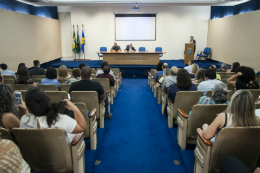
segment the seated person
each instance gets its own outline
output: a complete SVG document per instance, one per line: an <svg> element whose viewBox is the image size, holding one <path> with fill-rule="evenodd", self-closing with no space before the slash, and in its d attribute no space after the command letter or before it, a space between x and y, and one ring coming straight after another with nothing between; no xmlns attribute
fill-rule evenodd
<svg viewBox="0 0 260 173"><path fill-rule="evenodd" d="M231 99L231 101L229 105L227 110L229 110L228 113L222 113L218 115L215 119L210 125L206 124L202 125L202 129L203 130L199 129L199 132L204 138L209 139L214 143L217 137L217 135L222 128L229 127L248 127L259 126L260 124L259 120L255 115L255 103L254 99L252 95L249 91L241 90L236 92L235 92Z"/></svg>
<svg viewBox="0 0 260 173"><path fill-rule="evenodd" d="M59 68L58 73L58 79L70 79L71 77L71 75L70 75L68 70L66 66L65 65L61 65Z"/></svg>
<svg viewBox="0 0 260 173"><path fill-rule="evenodd" d="M215 65L211 65L209 69L211 69L217 72L217 67ZM217 80L221 80L221 76L220 75L216 73L216 78Z"/></svg>
<svg viewBox="0 0 260 173"><path fill-rule="evenodd" d="M103 67L103 69L104 73L102 74L97 75L97 78L105 78L109 79L110 83L110 87L113 87L115 84L115 80L112 75L109 74L110 70L110 67L107 65Z"/></svg>
<svg viewBox="0 0 260 173"><path fill-rule="evenodd" d="M167 67L167 68L164 69L163 73L163 77L160 78L158 82L157 84L156 82L156 86L157 88L161 86L165 78L171 74L171 69Z"/></svg>
<svg viewBox="0 0 260 173"><path fill-rule="evenodd" d="M82 68L83 67L87 65L85 63L81 63L81 65L80 63L78 68L81 70Z"/></svg>
<svg viewBox="0 0 260 173"><path fill-rule="evenodd" d="M7 65L3 63L3 64L0 65L0 68L4 71L1 72L3 76L8 75L6 76L11 76L11 75L15 77L16 79L16 76L14 72L9 70Z"/></svg>
<svg viewBox="0 0 260 173"><path fill-rule="evenodd" d="M103 70L104 66L108 65L108 62L104 61L101 63L101 70L98 70L96 73L96 78L99 74L103 74L105 72ZM114 80L116 80L115 76L114 75L112 70L111 69L109 73L112 77L113 75Z"/></svg>
<svg viewBox="0 0 260 173"><path fill-rule="evenodd" d="M51 67L49 67L46 72L46 79L42 79L40 83L40 84L45 85L57 85L60 89L60 84L57 80L57 72L55 68Z"/></svg>
<svg viewBox="0 0 260 173"><path fill-rule="evenodd" d="M136 50L132 45L132 43L131 43L128 45L127 46L125 50L125 52L135 52Z"/></svg>
<svg viewBox="0 0 260 173"><path fill-rule="evenodd" d="M219 72L227 72L228 70L227 69L228 67L226 63L223 63L221 66L221 70L220 68Z"/></svg>
<svg viewBox="0 0 260 173"><path fill-rule="evenodd" d="M236 70L240 67L240 63L238 62L234 62L231 67L231 70L228 70L227 73L234 72L236 73Z"/></svg>
<svg viewBox="0 0 260 173"><path fill-rule="evenodd" d="M171 75L166 77L165 78L162 85L162 89L163 91L167 91L168 87L174 83L178 82L177 81L177 78L178 68L174 66L171 68Z"/></svg>
<svg viewBox="0 0 260 173"><path fill-rule="evenodd" d="M196 74L199 69L199 66L195 63L194 63L191 65L191 69L190 74L191 78L193 78L194 79Z"/></svg>
<svg viewBox="0 0 260 173"><path fill-rule="evenodd" d="M156 66L156 70L155 73L160 72L158 71L163 71L162 67L164 63L163 62L159 62Z"/></svg>
<svg viewBox="0 0 260 173"><path fill-rule="evenodd" d="M158 79L159 75L163 75L163 70L167 68L168 68L168 64L167 63L163 63L162 67L162 71L158 71L154 77L155 81L158 82Z"/></svg>
<svg viewBox="0 0 260 173"><path fill-rule="evenodd" d="M195 77L195 79L191 81L194 83L197 84L202 82L205 81L205 70L203 69L199 69L196 74Z"/></svg>
<svg viewBox="0 0 260 173"><path fill-rule="evenodd" d="M17 73L18 75L19 73L18 79L17 79L13 82L16 84L32 84L37 87L36 83L35 83L31 77L30 78L29 72L27 68L28 67L23 66L21 67L20 67Z"/></svg>
<svg viewBox="0 0 260 173"><path fill-rule="evenodd" d="M190 60L188 64L189 65L183 68L186 69L190 74L191 72L191 65L195 63L195 61L194 60Z"/></svg>
<svg viewBox="0 0 260 173"><path fill-rule="evenodd" d="M72 133L74 134L83 132L87 129L86 121L84 117L76 106L67 99L62 100L60 103L50 103L50 100L46 93L41 89L36 87L31 87L33 88L29 88L26 94L25 99L26 105L21 99L21 104L24 109L28 109L29 113L22 116L20 123L20 128L60 128L64 130L67 141L69 145L72 141L72 140L68 134ZM64 112L66 108L73 111L75 119L72 118L65 114L61 114L60 112Z"/></svg>
<svg viewBox="0 0 260 173"><path fill-rule="evenodd" d="M255 80L256 75L253 69L249 67L241 66L237 69L237 73L229 78L227 81L227 83L235 87L237 89L235 90L246 89L259 89L259 85L258 84Z"/></svg>
<svg viewBox="0 0 260 173"><path fill-rule="evenodd" d="M91 68L88 66L83 66L81 70L81 80L77 82L72 83L70 87L69 92L70 93L73 91L96 91L99 97L99 100L104 100L105 98L105 116L106 118L110 118L112 117L112 113L109 113L108 108L108 98L106 95L102 86L99 82L93 81L90 80L91 74Z"/></svg>
<svg viewBox="0 0 260 173"><path fill-rule="evenodd" d="M14 74L19 75L18 72L20 67L25 66L25 63L20 63L18 66L17 72Z"/></svg>
<svg viewBox="0 0 260 173"><path fill-rule="evenodd" d="M212 97L202 96L198 102L199 105L207 105L224 104L229 104L228 97L228 90L226 84L222 83L216 83L212 91Z"/></svg>
<svg viewBox="0 0 260 173"><path fill-rule="evenodd" d="M177 78L177 83L172 83L174 84L170 85L167 91L167 95L168 99L169 99L174 102L175 101L175 97L177 93L177 92L182 91L194 91L198 90L195 84L194 85L191 81L190 75L187 70L183 69L179 69L178 71Z"/></svg>
<svg viewBox="0 0 260 173"><path fill-rule="evenodd" d="M114 42L114 46L112 47L110 51L113 52L118 52L116 51L121 52L121 48L120 47L117 43L118 42Z"/></svg>
<svg viewBox="0 0 260 173"><path fill-rule="evenodd" d="M216 71L215 71L211 69L206 69L205 72L205 77L206 81L201 82L198 86L198 90L203 92L203 96L205 96L207 91L210 90L212 90L214 87L216 83L222 83L222 82L216 79Z"/></svg>
<svg viewBox="0 0 260 173"><path fill-rule="evenodd" d="M30 167L29 166L23 158L18 147L15 143L10 140L4 139L0 139L0 172L5 173L9 172L16 173L31 173Z"/></svg>
<svg viewBox="0 0 260 173"><path fill-rule="evenodd" d="M31 76L34 75L45 75L46 73L44 69L42 68L40 68L40 64L39 60L35 60L33 61L34 65L34 68L31 70L29 72Z"/></svg>
<svg viewBox="0 0 260 173"><path fill-rule="evenodd" d="M9 131L10 131L14 128L19 128L20 121L19 120L17 117L18 113L17 105L15 96L13 90L7 85L0 85L0 106L1 104L0 111L0 127L7 129ZM20 100L22 100L22 95L21 98Z"/></svg>
<svg viewBox="0 0 260 173"><path fill-rule="evenodd" d="M64 84L70 84L74 82L76 82L80 80L81 80L81 76L80 78L81 74L80 68L74 68L72 72L73 78L68 79Z"/></svg>

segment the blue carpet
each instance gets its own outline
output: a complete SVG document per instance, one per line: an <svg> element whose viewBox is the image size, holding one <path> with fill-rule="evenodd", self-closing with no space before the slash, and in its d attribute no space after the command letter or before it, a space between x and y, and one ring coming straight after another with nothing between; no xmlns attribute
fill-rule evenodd
<svg viewBox="0 0 260 173"><path fill-rule="evenodd" d="M114 103L111 108L113 115L112 119L106 124L102 141L99 145L96 154L95 159L91 158L102 162L98 165L91 165L89 161L87 166L92 168L91 173L113 173L133 173L131 172L144 173L172 172L179 173L190 172L193 168L193 163L194 155L192 150L182 152L177 144L176 139L173 139L172 132L176 137L177 129L178 128L168 129L165 116L161 114L161 109L153 95L150 88L147 84L147 79L123 79L121 87ZM178 165L174 165L174 160L177 160L181 163ZM87 153L93 158L94 154ZM86 172L89 172L90 168L86 168Z"/></svg>

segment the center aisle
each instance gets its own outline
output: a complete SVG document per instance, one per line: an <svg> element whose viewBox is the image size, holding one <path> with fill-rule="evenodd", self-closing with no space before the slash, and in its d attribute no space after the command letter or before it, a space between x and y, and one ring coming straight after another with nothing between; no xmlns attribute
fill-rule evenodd
<svg viewBox="0 0 260 173"><path fill-rule="evenodd" d="M166 172L182 173L186 172L175 143L173 142L166 123L154 98L150 88L147 83L147 79L123 79L121 87L118 89L120 90L114 103L111 108L113 116L109 123L105 130L105 134L97 154L96 160L101 161L99 165L94 166L91 172L94 173L122 173L126 172L131 173L135 172L140 173L161 173L159 172L168 173ZM180 165L175 165L174 160L180 161Z"/></svg>

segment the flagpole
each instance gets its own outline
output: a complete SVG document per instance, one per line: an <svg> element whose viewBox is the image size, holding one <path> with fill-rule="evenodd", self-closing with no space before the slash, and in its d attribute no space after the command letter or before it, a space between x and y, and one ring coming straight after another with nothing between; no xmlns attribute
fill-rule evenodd
<svg viewBox="0 0 260 173"><path fill-rule="evenodd" d="M84 62L85 60L85 47L84 49ZM83 31L84 31L84 26L82 23L82 27ZM84 32L84 36L85 36L85 32ZM83 46L84 48L84 45Z"/></svg>
<svg viewBox="0 0 260 173"><path fill-rule="evenodd" d="M78 36L78 24L77 26L77 36ZM79 60L80 58L80 51L79 53ZM77 38L78 38L78 37L77 37Z"/></svg>
<svg viewBox="0 0 260 173"><path fill-rule="evenodd" d="M73 25L73 30L75 32L75 30L74 30L74 25ZM76 59L76 52L75 52L75 59ZM73 39L75 39L73 38ZM73 40L73 41L75 41ZM76 46L76 45L75 45Z"/></svg>

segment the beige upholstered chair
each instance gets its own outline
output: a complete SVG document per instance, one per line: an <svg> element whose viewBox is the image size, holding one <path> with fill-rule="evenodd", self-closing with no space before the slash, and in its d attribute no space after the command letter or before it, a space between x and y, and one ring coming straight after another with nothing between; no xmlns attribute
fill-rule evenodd
<svg viewBox="0 0 260 173"><path fill-rule="evenodd" d="M35 129L30 129L16 128L12 130L14 135L20 149L22 155L25 160L29 165L32 170L44 172L62 172L85 173L85 160L84 155L85 147L84 136L83 132L75 135L70 135L73 136L71 146L68 145L63 129L57 128Z"/></svg>
<svg viewBox="0 0 260 173"><path fill-rule="evenodd" d="M100 83L100 84L104 84L104 88L103 88L106 93L108 97L109 109L110 111L110 104L113 104L113 100L114 92L115 92L114 87L110 87L110 83L109 79L105 78L94 78L96 79L92 79L92 81L96 81Z"/></svg>
<svg viewBox="0 0 260 173"><path fill-rule="evenodd" d="M150 82L152 78L150 78L154 75L154 71L157 69L151 69L149 73L148 71L148 85L150 85Z"/></svg>
<svg viewBox="0 0 260 173"><path fill-rule="evenodd" d="M162 86L161 86L157 88L157 98L158 104L161 104L162 98ZM164 75L160 75L158 78L159 81L163 76Z"/></svg>
<svg viewBox="0 0 260 173"><path fill-rule="evenodd" d="M159 89L161 89L161 87L156 87L156 83L157 84L155 81L153 86L154 88L153 92L154 90L154 98L157 98L158 97ZM158 81L162 78L160 77L164 77L161 75L158 76Z"/></svg>
<svg viewBox="0 0 260 173"><path fill-rule="evenodd" d="M91 79L96 78L96 74L92 73L91 76L93 78Z"/></svg>
<svg viewBox="0 0 260 173"><path fill-rule="evenodd" d="M212 141L205 139L198 131L197 143L195 151L195 156L194 173L205 173L212 172L216 173L220 172L221 163L225 156L229 155L233 156L237 158L241 161L253 172L259 163L260 149L260 127L237 127L235 128L225 128L221 129L215 142L214 147L211 142Z"/></svg>
<svg viewBox="0 0 260 173"><path fill-rule="evenodd" d="M227 84L228 91L229 90L234 91L235 89L235 87L229 84Z"/></svg>
<svg viewBox="0 0 260 173"><path fill-rule="evenodd" d="M60 84L64 84L68 79L57 79Z"/></svg>
<svg viewBox="0 0 260 173"><path fill-rule="evenodd" d="M180 91L176 93L175 100L174 102L168 99L168 105L167 109L168 117L168 126L169 128L173 128L173 122L177 120L178 114L178 108L180 108L184 111L186 112L190 112L192 108L198 101L202 95L202 92L200 91Z"/></svg>
<svg viewBox="0 0 260 173"><path fill-rule="evenodd" d="M215 105L194 105L192 109L192 111L190 117L188 116L189 112L185 112L181 109L179 107L178 112L178 116L177 120L178 126L178 143L181 149L184 150L186 149L186 143L195 144L196 144L196 140L197 136L196 130L197 128L201 128L203 124L208 123L206 124L211 124L218 114L223 112L227 109L227 105L225 104L217 104Z"/></svg>
<svg viewBox="0 0 260 173"><path fill-rule="evenodd" d="M31 76L33 80L38 79L45 79L47 77L44 75L33 75Z"/></svg>
<svg viewBox="0 0 260 173"><path fill-rule="evenodd" d="M255 100L256 101L259 97L260 93L260 89L248 89L248 91L250 91L253 96Z"/></svg>
<svg viewBox="0 0 260 173"><path fill-rule="evenodd" d="M119 68L111 68L111 71L113 71L115 78L116 76L119 83L120 83L121 86L122 82L121 79L122 81L122 76ZM119 85L118 87L120 87ZM119 77L117 77L117 76L118 76Z"/></svg>
<svg viewBox="0 0 260 173"><path fill-rule="evenodd" d="M14 82L15 78L15 77L11 75L3 75L4 82L6 79L12 79Z"/></svg>
<svg viewBox="0 0 260 173"><path fill-rule="evenodd" d="M221 77L221 79L224 78L226 78L227 73L225 72L217 72L217 75L218 73Z"/></svg>
<svg viewBox="0 0 260 173"><path fill-rule="evenodd" d="M55 103L57 103L63 100L64 99L68 99L68 93L65 91L45 91L45 92L48 96L50 98L50 102Z"/></svg>
<svg viewBox="0 0 260 173"><path fill-rule="evenodd" d="M155 69L151 69L150 83L150 89L151 87L153 92L154 79L152 78L156 75L155 71L157 71Z"/></svg>
<svg viewBox="0 0 260 173"><path fill-rule="evenodd" d="M73 91L70 93L71 97L71 101L74 102L82 102L86 104L87 108L87 110L91 111L94 108L96 108L96 116L99 121L100 128L104 128L104 121L105 109L105 105L104 100L100 101L99 100L98 93L95 91Z"/></svg>
<svg viewBox="0 0 260 173"><path fill-rule="evenodd" d="M3 128L0 127L0 139L5 139L9 140L14 141L12 137L7 129Z"/></svg>
<svg viewBox="0 0 260 173"><path fill-rule="evenodd" d="M59 91L59 89L57 85L37 85L37 87L43 89L45 91Z"/></svg>
<svg viewBox="0 0 260 173"><path fill-rule="evenodd" d="M89 116L88 118L87 112L87 108L85 104L81 102L76 102L78 103L73 103L76 105L83 115L85 119L87 124L87 128L84 133L84 138L90 138L90 149L92 150L96 150L97 146L97 129L96 112L96 108L93 108L91 112L90 111Z"/></svg>
<svg viewBox="0 0 260 173"><path fill-rule="evenodd" d="M65 92L69 93L69 91L71 84L60 84L60 87L61 91L67 91Z"/></svg>
<svg viewBox="0 0 260 173"><path fill-rule="evenodd" d="M34 79L33 79L35 83L39 84L40 83L42 79L40 78L36 78Z"/></svg>
<svg viewBox="0 0 260 173"><path fill-rule="evenodd" d="M14 80L12 79L11 79L8 78L3 80L5 85L6 84L12 85L12 88L14 88Z"/></svg>
<svg viewBox="0 0 260 173"><path fill-rule="evenodd" d="M164 110L167 103L167 92L166 91L162 91L162 105L161 110L162 108L162 114L164 114Z"/></svg>
<svg viewBox="0 0 260 173"><path fill-rule="evenodd" d="M228 78L221 78L221 81L225 84L227 85L228 84L227 81Z"/></svg>
<svg viewBox="0 0 260 173"><path fill-rule="evenodd" d="M14 86L15 90L27 90L32 87L34 87L33 84L15 84Z"/></svg>
<svg viewBox="0 0 260 173"><path fill-rule="evenodd" d="M228 90L228 99L231 100L231 98L234 93L232 90ZM208 90L206 93L206 95L207 97L211 97L212 95L212 90Z"/></svg>

